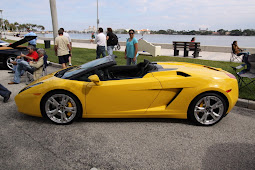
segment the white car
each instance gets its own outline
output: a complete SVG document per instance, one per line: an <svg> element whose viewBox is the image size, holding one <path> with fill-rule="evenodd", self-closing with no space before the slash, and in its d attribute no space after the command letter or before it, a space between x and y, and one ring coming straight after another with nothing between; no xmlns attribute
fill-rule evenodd
<svg viewBox="0 0 255 170"><path fill-rule="evenodd" d="M8 46L9 44L10 43L0 40L0 46Z"/></svg>

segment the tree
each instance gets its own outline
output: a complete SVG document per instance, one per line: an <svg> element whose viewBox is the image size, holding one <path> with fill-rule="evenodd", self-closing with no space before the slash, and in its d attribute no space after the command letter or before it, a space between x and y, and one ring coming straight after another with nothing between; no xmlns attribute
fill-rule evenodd
<svg viewBox="0 0 255 170"><path fill-rule="evenodd" d="M159 34L167 34L167 31L163 30L159 30L158 33Z"/></svg>
<svg viewBox="0 0 255 170"><path fill-rule="evenodd" d="M228 30L220 29L216 31L221 35L225 35L226 33L227 31L228 33Z"/></svg>
<svg viewBox="0 0 255 170"><path fill-rule="evenodd" d="M171 29L167 29L166 33L167 31L167 34L171 34L175 33L175 31Z"/></svg>
<svg viewBox="0 0 255 170"><path fill-rule="evenodd" d="M251 29L246 29L243 31L243 35L246 36L254 36L255 34L255 30Z"/></svg>
<svg viewBox="0 0 255 170"><path fill-rule="evenodd" d="M0 25L1 27L0 28L3 28L3 20L4 19L0 18Z"/></svg>
<svg viewBox="0 0 255 170"><path fill-rule="evenodd" d="M10 24L8 20L4 20L4 24L5 30L8 30L9 26L9 24Z"/></svg>
<svg viewBox="0 0 255 170"><path fill-rule="evenodd" d="M16 31L16 26L12 23L10 23L9 26L10 31Z"/></svg>
<svg viewBox="0 0 255 170"><path fill-rule="evenodd" d="M235 30L230 31L230 35L235 36L241 36L242 35L242 31L237 29Z"/></svg>
<svg viewBox="0 0 255 170"><path fill-rule="evenodd" d="M45 27L41 25L37 25L37 28L43 31L44 29L45 31Z"/></svg>

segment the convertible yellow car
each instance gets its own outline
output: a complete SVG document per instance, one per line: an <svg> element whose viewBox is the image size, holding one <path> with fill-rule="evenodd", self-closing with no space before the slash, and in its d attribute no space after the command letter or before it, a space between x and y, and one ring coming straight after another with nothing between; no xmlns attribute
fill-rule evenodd
<svg viewBox="0 0 255 170"><path fill-rule="evenodd" d="M22 89L15 98L16 103L19 112L34 116L43 116L57 124L68 124L81 117L84 118L170 118L189 119L199 125L209 126L217 123L233 108L238 98L238 86L236 78L231 74L221 69L196 64L176 62L165 62L152 63L147 60L136 65L126 66L117 66L113 57L108 56L103 58L95 60L79 66L70 67L45 76Z"/></svg>

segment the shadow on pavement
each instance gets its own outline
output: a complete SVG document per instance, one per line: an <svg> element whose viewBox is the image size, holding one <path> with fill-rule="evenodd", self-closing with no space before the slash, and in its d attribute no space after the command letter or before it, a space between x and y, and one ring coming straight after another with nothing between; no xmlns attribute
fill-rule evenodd
<svg viewBox="0 0 255 170"><path fill-rule="evenodd" d="M100 122L104 123L119 122L151 122L173 123L177 123L190 125L194 125L193 123L188 120L184 119L180 119L162 118L85 118L75 121L80 123L85 122L83 123L90 122L95 122L100 123Z"/></svg>
<svg viewBox="0 0 255 170"><path fill-rule="evenodd" d="M210 147L207 150L205 156L202 161L202 169L211 170L219 169L223 170L228 169L234 170L232 169L254 169L255 165L255 145L253 144L241 143L218 143L220 144L215 144Z"/></svg>
<svg viewBox="0 0 255 170"><path fill-rule="evenodd" d="M197 126L190 121L185 119L180 119L162 118L82 118L73 122L73 124L90 122L101 123L119 123L124 122L122 123L139 122L152 122L159 123L157 122L167 123L171 123L184 124L188 125ZM17 114L21 114L17 117L20 117L18 118L15 116L12 118L22 119L24 121L30 122L28 121L40 123L55 124L45 118L41 117L37 117L26 115L22 113L17 112Z"/></svg>

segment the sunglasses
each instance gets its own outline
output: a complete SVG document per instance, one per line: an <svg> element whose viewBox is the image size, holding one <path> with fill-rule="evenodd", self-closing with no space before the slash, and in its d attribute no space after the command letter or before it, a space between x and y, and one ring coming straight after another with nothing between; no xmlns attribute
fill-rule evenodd
<svg viewBox="0 0 255 170"><path fill-rule="evenodd" d="M130 35L135 33L129 33Z"/></svg>

